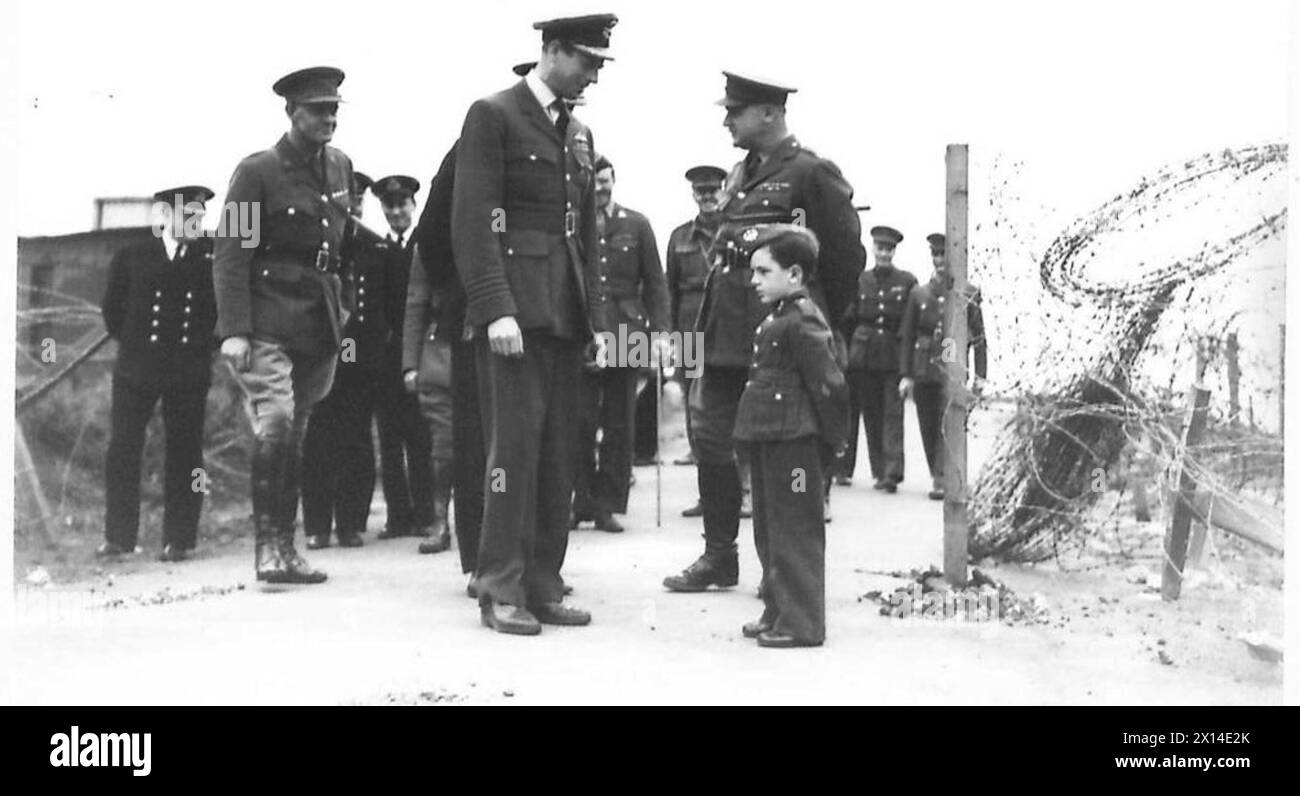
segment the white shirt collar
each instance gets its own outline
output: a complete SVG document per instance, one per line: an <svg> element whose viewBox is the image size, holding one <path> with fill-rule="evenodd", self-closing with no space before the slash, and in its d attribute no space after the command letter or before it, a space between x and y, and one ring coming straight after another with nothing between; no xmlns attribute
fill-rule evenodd
<svg viewBox="0 0 1300 796"><path fill-rule="evenodd" d="M538 70L535 66L525 77L524 81L546 113L549 119L554 123L559 114L558 110L553 105L557 98L555 94L542 80L539 75Z"/></svg>
<svg viewBox="0 0 1300 796"><path fill-rule="evenodd" d="M402 244L405 245L410 241L412 231L412 227L401 233ZM390 227L387 234L387 239L391 242L396 242L398 239L398 232Z"/></svg>
<svg viewBox="0 0 1300 796"><path fill-rule="evenodd" d="M174 259L181 242L174 237L171 227L167 226L163 228L163 233L161 237L168 260Z"/></svg>

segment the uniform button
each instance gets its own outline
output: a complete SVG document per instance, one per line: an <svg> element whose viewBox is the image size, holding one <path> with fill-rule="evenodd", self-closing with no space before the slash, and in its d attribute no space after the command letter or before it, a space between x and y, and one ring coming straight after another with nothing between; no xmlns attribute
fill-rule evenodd
<svg viewBox="0 0 1300 796"><path fill-rule="evenodd" d="M181 339L181 343L184 344L188 343L188 337L186 336L182 336Z"/></svg>
<svg viewBox="0 0 1300 796"><path fill-rule="evenodd" d="M291 207L287 210L287 215L295 215L296 211L295 212L295 208Z"/></svg>
<svg viewBox="0 0 1300 796"><path fill-rule="evenodd" d="M514 253L512 248L507 248L506 252L508 256L509 255L513 255Z"/></svg>
<svg viewBox="0 0 1300 796"><path fill-rule="evenodd" d="M184 309L185 314L190 314L192 310L190 306L188 304Z"/></svg>
<svg viewBox="0 0 1300 796"><path fill-rule="evenodd" d="M566 173L565 177L566 181L571 181L571 175Z"/></svg>
<svg viewBox="0 0 1300 796"><path fill-rule="evenodd" d="M607 281L607 277L605 275L601 275L600 279L602 283Z"/></svg>
<svg viewBox="0 0 1300 796"><path fill-rule="evenodd" d="M150 338L150 342L157 342L158 337L157 334L151 334L149 340Z"/></svg>
<svg viewBox="0 0 1300 796"><path fill-rule="evenodd" d="M188 320L182 323L182 328L184 329L188 329L189 324Z"/></svg>
<svg viewBox="0 0 1300 796"><path fill-rule="evenodd" d="M162 291L160 290L155 290L155 297L161 297L162 295Z"/></svg>
<svg viewBox="0 0 1300 796"><path fill-rule="evenodd" d="M360 295L364 296L365 292L365 288L363 286L361 289L360 287L358 291L359 295Z"/></svg>
<svg viewBox="0 0 1300 796"><path fill-rule="evenodd" d="M774 399L778 401L782 400L782 394L778 392L774 394Z"/></svg>
<svg viewBox="0 0 1300 796"><path fill-rule="evenodd" d="M927 307L928 305L924 303L923 302L920 306L920 309L924 311Z"/></svg>
<svg viewBox="0 0 1300 796"><path fill-rule="evenodd" d="M269 276L269 269L263 269L262 274L262 276Z"/></svg>
<svg viewBox="0 0 1300 796"><path fill-rule="evenodd" d="M156 304L152 305L152 307L153 313L158 313L160 310L160 305Z"/></svg>
<svg viewBox="0 0 1300 796"><path fill-rule="evenodd" d="M769 205L769 201L765 199L760 203L764 206L768 206Z"/></svg>
<svg viewBox="0 0 1300 796"><path fill-rule="evenodd" d="M330 246L328 241L324 241L321 245L322 250L326 250L327 251L329 250Z"/></svg>
<svg viewBox="0 0 1300 796"><path fill-rule="evenodd" d="M601 262L603 263L607 262L607 257L602 256L601 258Z"/></svg>
<svg viewBox="0 0 1300 796"><path fill-rule="evenodd" d="M365 318L364 314L359 314L358 317L358 321L360 322L364 322Z"/></svg>
<svg viewBox="0 0 1300 796"><path fill-rule="evenodd" d="M532 161L536 161L537 159L537 155L532 153L530 153L528 157Z"/></svg>
<svg viewBox="0 0 1300 796"><path fill-rule="evenodd" d="M884 310L884 304L878 304L878 309L880 310Z"/></svg>
<svg viewBox="0 0 1300 796"><path fill-rule="evenodd" d="M599 244L604 245L606 242L606 238L602 236L599 240Z"/></svg>
<svg viewBox="0 0 1300 796"><path fill-rule="evenodd" d="M328 219L321 219L322 226L327 228L328 226L329 228L329 223Z"/></svg>
<svg viewBox="0 0 1300 796"><path fill-rule="evenodd" d="M566 209L572 209L572 203L570 202L566 202Z"/></svg>
<svg viewBox="0 0 1300 796"><path fill-rule="evenodd" d="M323 203L328 203L329 199L328 195L323 193L324 194L321 194L320 198Z"/></svg>
<svg viewBox="0 0 1300 796"><path fill-rule="evenodd" d="M156 318L151 321L151 326L156 327L160 326L159 325L159 320Z"/></svg>
<svg viewBox="0 0 1300 796"><path fill-rule="evenodd" d="M360 282L364 283L366 278L364 274L360 276Z"/></svg>
<svg viewBox="0 0 1300 796"><path fill-rule="evenodd" d="M938 302L943 303L944 301L944 297L942 296L937 297L937 299Z"/></svg>
<svg viewBox="0 0 1300 796"><path fill-rule="evenodd" d="M737 198L740 199L744 199L746 195L746 193L742 191L737 193Z"/></svg>
<svg viewBox="0 0 1300 796"><path fill-rule="evenodd" d="M186 295L186 299L188 300L193 298L193 294L192 291L187 291Z"/></svg>

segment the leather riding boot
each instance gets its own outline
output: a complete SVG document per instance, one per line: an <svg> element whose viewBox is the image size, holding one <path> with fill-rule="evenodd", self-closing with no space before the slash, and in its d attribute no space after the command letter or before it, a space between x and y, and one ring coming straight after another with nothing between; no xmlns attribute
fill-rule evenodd
<svg viewBox="0 0 1300 796"><path fill-rule="evenodd" d="M448 510L451 494L453 474L452 461L448 459L433 459L434 481L432 491L432 522L429 528L431 539L426 542L421 542L418 548L420 553L434 553L447 551L452 543L448 521Z"/></svg>
<svg viewBox="0 0 1300 796"><path fill-rule="evenodd" d="M298 496L298 471L300 463L300 448L291 440L282 446L278 454L283 457L281 487L277 509L277 530L279 554L283 562L285 574L282 582L311 584L326 581L326 573L312 568L297 552L294 543Z"/></svg>
<svg viewBox="0 0 1300 796"><path fill-rule="evenodd" d="M276 512L279 489L277 446L271 441L257 440L251 465L252 475L252 497L255 531L255 570L257 581L284 582L285 566L279 551Z"/></svg>
<svg viewBox="0 0 1300 796"><path fill-rule="evenodd" d="M738 534L741 497L740 480L734 463L717 464L700 462L698 466L698 477L705 532L705 553L680 574L666 578L662 584L671 591L692 592L705 591L710 585L725 588L735 586L738 581L738 557L736 541Z"/></svg>

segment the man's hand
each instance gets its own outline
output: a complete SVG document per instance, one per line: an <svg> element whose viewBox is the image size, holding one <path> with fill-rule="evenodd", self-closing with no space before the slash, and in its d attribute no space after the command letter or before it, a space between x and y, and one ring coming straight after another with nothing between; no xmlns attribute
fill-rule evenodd
<svg viewBox="0 0 1300 796"><path fill-rule="evenodd" d="M901 400L907 400L913 396L914 379L909 377L905 377L900 380L899 387L899 395Z"/></svg>
<svg viewBox="0 0 1300 796"><path fill-rule="evenodd" d="M237 372L247 372L251 367L251 344L247 336L231 336L222 341L220 349L221 354L230 359Z"/></svg>
<svg viewBox="0 0 1300 796"><path fill-rule="evenodd" d="M673 365L675 361L674 347L669 339L662 337L655 337L652 342L651 353L651 365L658 368L663 368Z"/></svg>
<svg viewBox="0 0 1300 796"><path fill-rule="evenodd" d="M403 381L406 392L413 394L418 392L418 372L414 369L408 369L403 374Z"/></svg>
<svg viewBox="0 0 1300 796"><path fill-rule="evenodd" d="M514 316L503 316L491 322L487 327L487 331L490 347L493 353L504 356L513 356L518 357L523 355L523 339L521 331Z"/></svg>

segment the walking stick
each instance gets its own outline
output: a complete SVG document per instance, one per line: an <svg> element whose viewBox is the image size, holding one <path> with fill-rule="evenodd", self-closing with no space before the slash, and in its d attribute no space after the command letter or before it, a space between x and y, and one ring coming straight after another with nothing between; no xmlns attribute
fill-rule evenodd
<svg viewBox="0 0 1300 796"><path fill-rule="evenodd" d="M657 362L655 368L656 378L655 382L656 412L656 447L655 456L656 478L656 529L661 528L661 520L662 486L661 481L662 459L662 439L661 435L662 425L662 362Z"/></svg>

